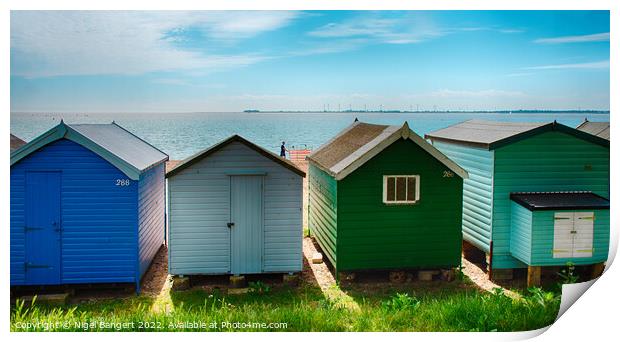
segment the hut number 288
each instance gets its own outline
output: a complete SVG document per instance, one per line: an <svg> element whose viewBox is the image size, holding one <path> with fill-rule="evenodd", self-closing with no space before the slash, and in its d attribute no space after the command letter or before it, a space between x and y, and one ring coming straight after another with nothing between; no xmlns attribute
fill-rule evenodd
<svg viewBox="0 0 620 342"><path fill-rule="evenodd" d="M116 186L129 186L130 184L130 179L116 179Z"/></svg>
<svg viewBox="0 0 620 342"><path fill-rule="evenodd" d="M446 178L450 178L454 176L454 173L450 171L445 170L444 172L443 170L443 177Z"/></svg>

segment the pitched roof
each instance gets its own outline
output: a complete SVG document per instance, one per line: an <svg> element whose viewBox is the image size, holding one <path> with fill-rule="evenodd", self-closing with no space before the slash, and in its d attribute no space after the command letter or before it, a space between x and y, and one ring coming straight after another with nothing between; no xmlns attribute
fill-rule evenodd
<svg viewBox="0 0 620 342"><path fill-rule="evenodd" d="M609 141L596 136L584 133L576 129L555 122L543 123L503 122L473 119L460 123L426 134L424 138L440 141L446 141L459 144L476 146L492 150L540 133L551 131L560 131L603 146L609 147Z"/></svg>
<svg viewBox="0 0 620 342"><path fill-rule="evenodd" d="M11 166L45 145L60 139L67 139L77 143L97 154L121 170L129 177L135 180L139 179L140 174L154 166L169 159L167 155L114 122L110 124L66 124L62 122L36 138L11 154Z"/></svg>
<svg viewBox="0 0 620 342"><path fill-rule="evenodd" d="M406 122L401 126L393 126L369 124L356 121L307 157L307 159L338 180L341 180L396 141L401 138L411 140L464 179L468 177L467 172L411 130Z"/></svg>
<svg viewBox="0 0 620 342"><path fill-rule="evenodd" d="M280 164L286 168L303 177L305 177L305 172L300 169L293 163L285 158L283 158L268 150L261 147L238 135L234 135L214 145L195 154L176 164L176 166L166 173L166 177L172 177L182 170L190 166L222 148L232 142L239 142L247 146L262 155Z"/></svg>
<svg viewBox="0 0 620 342"><path fill-rule="evenodd" d="M610 122L592 122L587 120L587 119L576 128L579 130L594 135L598 136L605 139L610 140Z"/></svg>
<svg viewBox="0 0 620 342"><path fill-rule="evenodd" d="M12 152L24 145L26 144L26 142L18 137L12 134L10 134L10 151Z"/></svg>
<svg viewBox="0 0 620 342"><path fill-rule="evenodd" d="M570 210L593 209L609 209L610 205L609 200L593 193L588 191L572 191L570 192L519 192L510 194L510 199L531 211L538 210Z"/></svg>

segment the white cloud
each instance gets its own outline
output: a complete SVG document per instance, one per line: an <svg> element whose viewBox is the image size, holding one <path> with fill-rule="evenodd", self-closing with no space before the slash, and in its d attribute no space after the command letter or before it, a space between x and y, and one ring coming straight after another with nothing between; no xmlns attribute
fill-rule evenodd
<svg viewBox="0 0 620 342"><path fill-rule="evenodd" d="M296 13L280 11L274 12L261 11L257 12L185 12L75 11L20 11L11 13L11 74L28 77L40 77L66 75L136 74L160 71L187 70L200 70L204 72L218 71L245 66L264 60L266 56L254 55L227 55L215 52L208 46L202 46L200 51L180 48L177 44L183 36L178 34L190 29L195 29L212 39L225 39L231 41L248 38L284 26L296 17Z"/></svg>
<svg viewBox="0 0 620 342"><path fill-rule="evenodd" d="M527 67L521 69L528 70L546 70L569 69L609 69L610 65L609 59L604 61L591 62L581 63L565 64L549 65Z"/></svg>
<svg viewBox="0 0 620 342"><path fill-rule="evenodd" d="M587 42L592 42L609 41L610 37L610 32L602 33L584 35L567 36L548 38L543 38L534 40L535 43L548 44L578 43Z"/></svg>
<svg viewBox="0 0 620 342"><path fill-rule="evenodd" d="M394 18L385 18L374 15L365 15L359 16L353 19L337 23L330 23L322 26L308 33L309 36L324 38L365 38L371 41L388 44L408 44L419 43L427 40L461 32L470 32L489 31L507 34L520 33L524 30L481 26L471 27L441 27L434 22L431 17L424 15L409 14L405 16Z"/></svg>
<svg viewBox="0 0 620 342"><path fill-rule="evenodd" d="M338 23L330 23L309 32L308 35L321 38L366 38L389 44L404 44L417 43L435 37L441 36L446 33L437 27L431 20L422 16L410 16L399 18L382 18L374 16L367 17L363 16L354 19Z"/></svg>

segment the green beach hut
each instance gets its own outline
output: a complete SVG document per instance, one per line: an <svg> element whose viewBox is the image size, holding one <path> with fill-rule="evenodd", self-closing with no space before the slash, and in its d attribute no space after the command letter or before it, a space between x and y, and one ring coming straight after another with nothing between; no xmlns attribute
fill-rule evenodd
<svg viewBox="0 0 620 342"><path fill-rule="evenodd" d="M309 228L327 258L335 268L336 273L366 270L396 270L412 268L423 269L451 268L460 265L462 236L461 229L463 179L467 178L468 173L411 130L406 122L403 126L378 125L359 122L354 123L307 157L309 164Z"/></svg>
<svg viewBox="0 0 620 342"><path fill-rule="evenodd" d="M470 120L425 135L436 147L467 170L470 176L464 183L463 200L463 238L465 245L474 247L486 253L491 278L511 278L513 269L528 267L528 281L532 286L540 282L541 266L562 266L570 262L577 265L597 265L598 270L607 259L609 244L609 140L555 122L537 123L499 122L479 120Z"/></svg>

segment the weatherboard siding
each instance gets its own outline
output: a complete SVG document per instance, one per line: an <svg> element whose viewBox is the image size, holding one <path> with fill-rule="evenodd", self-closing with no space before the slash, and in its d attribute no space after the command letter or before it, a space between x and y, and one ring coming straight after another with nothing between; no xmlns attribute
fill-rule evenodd
<svg viewBox="0 0 620 342"><path fill-rule="evenodd" d="M447 142L435 141L433 145L468 172L469 178L463 181L463 214L462 221L463 239L469 242L485 252L489 252L492 230L492 204L493 182L493 151L479 148L448 143Z"/></svg>
<svg viewBox="0 0 620 342"><path fill-rule="evenodd" d="M500 148L495 150L494 165L493 219L492 223L493 231L493 258L492 263L494 268L515 268L526 267L526 264L510 255L511 219L511 201L509 197L511 192L550 191L590 191L609 199L609 148L595 144L562 132L554 131L540 134Z"/></svg>
<svg viewBox="0 0 620 342"><path fill-rule="evenodd" d="M139 245L139 266L140 276L144 275L148 269L155 255L162 245L164 241L165 199L165 191L164 187L165 179L165 162L144 173L140 178L138 189L138 194L139 198L138 203L139 223L138 227Z"/></svg>
<svg viewBox="0 0 620 342"><path fill-rule="evenodd" d="M532 242L532 229L533 217L532 212L520 205L514 202L511 202L511 219L510 252L514 257L527 264L531 264ZM550 234L553 238L553 229Z"/></svg>
<svg viewBox="0 0 620 342"><path fill-rule="evenodd" d="M338 183L338 216L337 220L338 240L337 269L341 271L371 269L388 269L414 267L453 267L460 265L462 234L461 230L463 183L460 176L444 177L444 171L451 171L444 165L412 141L399 139ZM420 175L420 201L413 205L387 205L383 203L383 175Z"/></svg>
<svg viewBox="0 0 620 342"><path fill-rule="evenodd" d="M264 173L263 200L264 213L263 234L263 257L262 266L263 272L296 272L302 269L302 177L288 169L239 142L232 142L219 150L188 167L168 179L169 199L169 226L170 274L221 274L230 272L230 232L227 224L230 219L230 174Z"/></svg>
<svg viewBox="0 0 620 342"><path fill-rule="evenodd" d="M532 235L531 265L540 266L562 266L571 261L574 265L584 265L597 263L606 261L608 256L609 249L610 227L610 217L609 210L566 210L534 211L531 233ZM553 258L554 232L554 214L557 212L593 212L595 217L593 231L593 252L591 257L557 258Z"/></svg>
<svg viewBox="0 0 620 342"><path fill-rule="evenodd" d="M321 247L322 251L333 264L336 265L337 257L337 207L338 203L337 198L338 185L336 180L325 172L310 162L308 171L309 183L309 205L308 221L310 233L316 240Z"/></svg>
<svg viewBox="0 0 620 342"><path fill-rule="evenodd" d="M11 267L11 285L26 285L24 278L24 251L25 239L24 233L25 203L25 175L27 171L61 171L61 202L62 232L61 283L135 282L136 276L136 242L138 183L132 181L129 186L116 186L116 179L127 179L126 175L96 154L76 143L65 139L60 139L41 148L11 167L11 215L10 219Z"/></svg>

